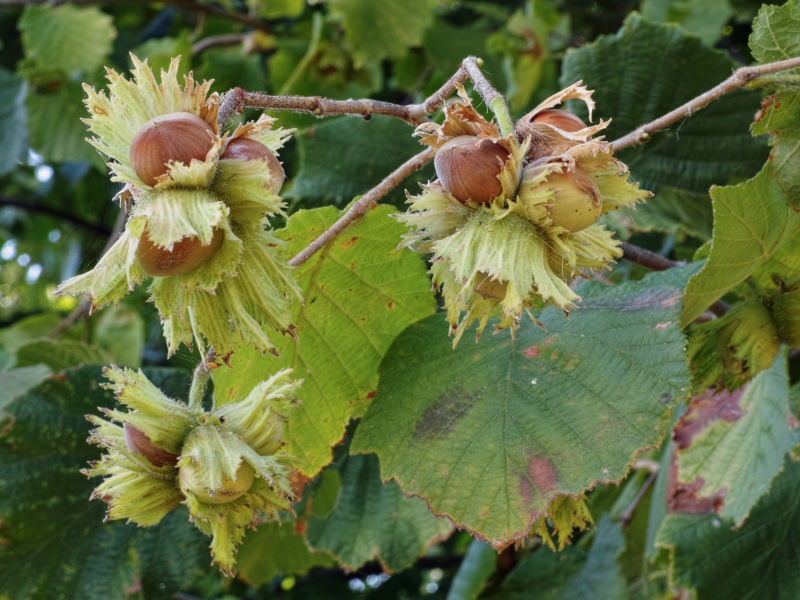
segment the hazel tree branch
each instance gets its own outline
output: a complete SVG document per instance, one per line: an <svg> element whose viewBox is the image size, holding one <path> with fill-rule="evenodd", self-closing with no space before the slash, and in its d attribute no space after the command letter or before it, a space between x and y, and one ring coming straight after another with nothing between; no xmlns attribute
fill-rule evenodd
<svg viewBox="0 0 800 600"><path fill-rule="evenodd" d="M95 223L91 222L71 213L48 206L13 198L0 197L0 207L5 206L19 208L28 211L43 214L61 220L69 222L80 227L101 235L110 235L111 231L102 223Z"/></svg>
<svg viewBox="0 0 800 600"><path fill-rule="evenodd" d="M233 33L231 34L224 34L211 36L204 38L197 42L192 47L192 56L195 57L211 47L220 46L225 46L234 45L245 42L249 35L246 33Z"/></svg>
<svg viewBox="0 0 800 600"><path fill-rule="evenodd" d="M690 116L726 94L743 87L758 77L786 70L800 67L800 56L790 59L759 65L739 68L727 79L718 85L688 102L657 119L636 129L632 132L612 142L613 149L616 151L643 143L649 139L654 133Z"/></svg>
<svg viewBox="0 0 800 600"><path fill-rule="evenodd" d="M408 175L421 168L433 158L433 150L429 148L408 160L352 205L348 211L329 228L289 261L290 265L296 267L302 264L328 243L350 224L364 215L371 205L387 194L404 180Z"/></svg>

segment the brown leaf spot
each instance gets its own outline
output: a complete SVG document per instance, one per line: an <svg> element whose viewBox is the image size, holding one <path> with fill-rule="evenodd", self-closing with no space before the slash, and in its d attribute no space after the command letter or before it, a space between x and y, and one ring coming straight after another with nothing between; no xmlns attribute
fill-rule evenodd
<svg viewBox="0 0 800 600"><path fill-rule="evenodd" d="M376 390L372 390L366 394L366 399L373 399L376 395Z"/></svg>
<svg viewBox="0 0 800 600"><path fill-rule="evenodd" d="M452 433L462 418L466 416L478 398L479 393L470 393L460 386L456 386L440 395L423 413L416 424L414 435L414 441L428 441L441 438Z"/></svg>
<svg viewBox="0 0 800 600"><path fill-rule="evenodd" d="M387 306L389 309L393 309L394 305L393 301L390 300L387 304Z"/></svg>
<svg viewBox="0 0 800 600"><path fill-rule="evenodd" d="M534 358L539 356L540 351L537 346L531 346L524 349L522 353L526 358Z"/></svg>
<svg viewBox="0 0 800 600"><path fill-rule="evenodd" d="M553 343L554 339L552 338L546 338L544 342L545 345L549 345Z"/></svg>
<svg viewBox="0 0 800 600"><path fill-rule="evenodd" d="M669 467L667 487L667 509L669 513L698 514L717 512L723 508L727 487L708 497L701 497L697 495L705 482L700 476L690 483L680 482L678 478L678 467L677 452L673 452L672 460Z"/></svg>
<svg viewBox="0 0 800 600"><path fill-rule="evenodd" d="M550 358L553 360L557 360L559 356L559 352L557 351L555 351L551 353Z"/></svg>
<svg viewBox="0 0 800 600"><path fill-rule="evenodd" d="M529 462L528 473L535 487L544 495L554 492L558 481L558 476L549 458L543 457L533 457Z"/></svg>
<svg viewBox="0 0 800 600"><path fill-rule="evenodd" d="M692 399L686 411L677 424L673 433L673 438L681 451L689 447L694 436L709 425L712 421L721 419L731 423L738 420L743 414L739 404L744 388L733 392L723 391L717 393L713 390L709 390L703 394Z"/></svg>
<svg viewBox="0 0 800 600"><path fill-rule="evenodd" d="M340 246L343 249L347 249L353 246L357 243L358 239L357 237L352 237L351 239L343 242Z"/></svg>

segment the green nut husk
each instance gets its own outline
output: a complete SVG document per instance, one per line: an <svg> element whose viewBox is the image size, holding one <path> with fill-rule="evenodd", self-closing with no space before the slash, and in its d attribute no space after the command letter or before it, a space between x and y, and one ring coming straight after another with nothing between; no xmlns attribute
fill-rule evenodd
<svg viewBox="0 0 800 600"><path fill-rule="evenodd" d="M627 167L612 157L609 144L591 137L609 124L605 121L575 132L561 132L548 125L533 124L534 130L519 129L517 133L503 138L496 124L488 122L473 108L463 89L459 87L460 100L446 107L444 124L423 123L415 134L437 152L451 140L465 136L488 140L508 151L508 158L497 176L503 192L486 203L460 202L439 181L423 185L421 194L408 197L409 211L394 217L412 228L401 245L419 252L433 254L431 272L434 284L442 291L454 346L473 323L478 322L477 337L481 335L492 313L501 313L497 329L509 328L513 334L524 311L553 304L568 313L581 298L569 287L569 281L584 269L603 269L622 254L611 232L593 221L600 215L623 206L630 206L650 195L628 180ZM577 177L592 203L590 213L573 226L563 215L565 211L553 209L560 193L564 192L567 202L575 205L573 196L564 190L564 182ZM561 154L545 157L525 166L533 134L562 136L554 146L564 150ZM571 98L583 100L592 111L591 93L578 83L547 99L528 116L532 119L537 114Z"/></svg>
<svg viewBox="0 0 800 600"><path fill-rule="evenodd" d="M741 387L759 372L770 367L780 348L780 340L776 324L769 310L761 302L749 301L738 305L718 319L694 326L690 331L688 351L692 373L692 385L695 393L701 393L712 386L733 391Z"/></svg>
<svg viewBox="0 0 800 600"><path fill-rule="evenodd" d="M263 352L275 350L267 331L294 334L290 306L292 298L301 299L301 292L281 251L282 244L268 229L268 216L285 216L283 200L275 193L269 164L262 160L218 160L231 140L244 138L260 142L275 154L292 132L271 129L275 120L265 116L237 128L232 134L221 133L217 124L218 94L208 95L210 81L199 85L189 76L182 88L177 81L179 59L174 59L159 83L146 63L134 58L133 81L108 69L109 95L85 85L90 118L84 120L95 137L89 141L111 159L112 180L127 184L117 197L130 207L126 227L118 240L92 270L62 283L55 293L86 294L95 307L117 302L146 278L137 252L143 235L149 239L148 246L168 255L179 241L200 241L196 246L220 243L212 255L190 270L153 278L149 293L164 322L169 354L176 353L181 343L191 347L195 341L205 356L205 345L213 346L217 355L225 360L241 345L251 344ZM146 185L135 173L129 155L130 145L140 128L153 118L176 112L192 113L207 123L216 136L205 160L193 159L189 165L173 161L154 186Z"/></svg>
<svg viewBox="0 0 800 600"><path fill-rule="evenodd" d="M234 574L236 549L248 527L252 527L257 518L274 518L278 511L289 509L294 498L289 480L296 461L282 451L284 425L292 410L297 389L302 382L291 380L291 370L284 370L256 386L247 397L209 412L191 408L181 401L168 398L140 372L113 367L105 371L110 383L106 384L129 410L104 410L112 422L93 416L87 417L96 426L89 440L104 447L107 452L83 473L106 478L91 495L108 503L107 519L127 519L143 526L155 525L170 511L182 503L188 507L193 521L200 530L213 537L211 545L214 560L225 574ZM158 466L149 460L147 454L128 446L123 427L136 426L138 436L143 436L160 451L176 454L174 461Z"/></svg>
<svg viewBox="0 0 800 600"><path fill-rule="evenodd" d="M774 319L776 323L780 339L789 346L796 347L800 347L800 289L786 291L776 296L773 300L772 310Z"/></svg>

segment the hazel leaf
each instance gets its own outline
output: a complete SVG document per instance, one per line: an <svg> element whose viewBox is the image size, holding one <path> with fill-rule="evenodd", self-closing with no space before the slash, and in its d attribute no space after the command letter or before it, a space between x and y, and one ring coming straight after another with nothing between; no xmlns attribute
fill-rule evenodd
<svg viewBox="0 0 800 600"><path fill-rule="evenodd" d="M700 496L709 497L719 492L723 497L720 515L731 518L740 526L752 507L768 490L774 478L782 469L786 453L798 442L798 437L790 425L790 412L786 358L780 352L771 369L759 373L744 390L731 393L723 391L705 403L718 407L726 407L724 414L712 413L698 420L698 409L703 399L694 399L676 432L675 437L679 445L678 462L680 481L693 484L699 477L702 483L696 494Z"/></svg>
<svg viewBox="0 0 800 600"><path fill-rule="evenodd" d="M397 249L397 244L406 228L389 217L391 207L378 206L294 271L304 299L304 305L294 304L292 322L297 325L298 344L288 336L274 339L279 358L242 347L231 358L232 369L218 369L214 371L215 395L218 406L245 396L257 384L282 368L293 367L295 379L305 380L297 395L300 402L288 424L287 453L301 459L300 470L307 476L313 476L332 460L331 446L341 440L348 420L362 415L374 395L378 365L396 336L410 324L431 314L436 308L423 260L413 253ZM275 235L287 242L284 252L287 257L293 256L332 224L342 214L332 206L293 214L286 229L277 231Z"/></svg>
<svg viewBox="0 0 800 600"><path fill-rule="evenodd" d="M752 128L754 135L770 134L771 155L767 167L776 179L789 205L796 210L800 210L800 157L796 154L800 144L800 94L792 90L779 92L765 100Z"/></svg>
<svg viewBox="0 0 800 600"><path fill-rule="evenodd" d="M766 4L762 6L753 24L753 30L749 40L749 45L753 55L759 62L763 63L777 61L792 58L800 55L800 3L795 0L790 0L781 6Z"/></svg>
<svg viewBox="0 0 800 600"><path fill-rule="evenodd" d="M426 31L433 23L433 14L431 6L426 0L383 0L379 3L372 0L327 0L332 13L342 16L345 32L345 38L352 48L357 67L370 62L380 62L387 58L401 58L412 47L421 45Z"/></svg>
<svg viewBox="0 0 800 600"><path fill-rule="evenodd" d="M725 52L712 49L674 24L655 24L633 12L617 34L602 36L592 43L566 52L561 78L562 85L566 86L580 79L590 89L594 89L595 113L599 118L613 118L605 136L612 141L657 118L697 96L728 77L735 65ZM733 178L749 178L757 173L767 156L763 141L749 136L747 130L758 107L761 96L754 92L739 91L727 95L690 118L656 134L646 144L620 152L618 158L627 164L642 188L657 192L662 184L697 193L706 193L711 185L725 185ZM585 110L580 103L574 107L580 116L585 116Z"/></svg>
<svg viewBox="0 0 800 600"><path fill-rule="evenodd" d="M682 587L695 590L698 600L726 600L730 598L768 598L778 600L789 600L796 597L800 576L796 569L800 527L800 464L787 460L784 471L774 481L769 493L761 497L743 526L735 530L733 520L720 518L717 514L672 514L666 518L658 535L657 546L669 549L671 566L670 580Z"/></svg>
<svg viewBox="0 0 800 600"><path fill-rule="evenodd" d="M341 475L342 486L335 507L323 517L311 514L308 519L306 539L313 550L331 553L343 568L356 570L371 560L378 559L386 571L397 572L409 567L432 546L450 535L454 527L449 520L438 518L431 514L423 500L419 498L405 498L399 485L394 482L382 483L378 458L373 455L348 456L343 452L335 466Z"/></svg>
<svg viewBox="0 0 800 600"><path fill-rule="evenodd" d="M28 132L26 127L27 117L25 98L28 91L28 86L24 79L0 67L0 129L3 133L3 142L0 146L0 174L5 174L15 169L18 161L23 157L27 147Z"/></svg>
<svg viewBox="0 0 800 600"><path fill-rule="evenodd" d="M69 4L58 6L26 6L19 23L26 58L33 59L41 66L57 70L68 76L78 72L91 75L99 68L112 49L112 43L117 35L113 22L113 18L96 7L78 7Z"/></svg>
<svg viewBox="0 0 800 600"><path fill-rule="evenodd" d="M682 325L690 323L717 300L752 274L785 244L795 236L800 228L800 218L787 204L776 181L771 176L766 167L754 178L737 186L715 187L711 190L714 214L714 233L709 257L703 269L688 282L683 305Z"/></svg>
<svg viewBox="0 0 800 600"><path fill-rule="evenodd" d="M435 514L445 515L498 548L527 536L534 521L546 512L552 499L563 494L577 495L598 483L616 482L625 476L638 451L659 443L667 432L670 407L687 392L689 382L682 334L678 325L682 286L698 266L690 265L611 288L592 281L578 288L583 300L568 319L556 308L545 309L539 317L546 331L527 320L513 340L506 334L482 337L479 344L462 344L454 351L448 338L440 334L442 315L435 315L410 327L398 337L381 365L379 391L356 432L352 452L379 454L383 479L396 478L405 493L425 497Z"/></svg>

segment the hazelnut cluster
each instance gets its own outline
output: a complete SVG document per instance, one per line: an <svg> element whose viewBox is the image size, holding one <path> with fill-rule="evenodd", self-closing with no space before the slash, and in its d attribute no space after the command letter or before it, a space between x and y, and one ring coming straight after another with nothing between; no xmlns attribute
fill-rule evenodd
<svg viewBox="0 0 800 600"><path fill-rule="evenodd" d="M206 343L225 361L239 344L251 344L263 351L275 351L265 328L295 336L289 307L292 296L301 297L290 268L280 254L281 242L268 229L267 216L285 214L279 192L285 177L276 153L291 132L271 129L273 120L265 116L240 126L231 135L221 132L217 123L219 95L208 94L211 82L195 83L190 74L182 87L177 81L179 59L174 59L159 83L148 66L134 57L133 81L109 69L109 96L85 84L90 118L84 120L95 137L88 141L111 159L112 180L126 184L118 196L129 208L128 221L120 238L91 271L62 283L56 293L87 294L95 307L117 301L147 276L153 277L150 294L161 316L170 354L182 344L191 345L195 340L204 352Z"/></svg>
<svg viewBox="0 0 800 600"><path fill-rule="evenodd" d="M181 503L186 504L197 527L213 538L211 545L214 560L226 574L232 574L235 563L234 554L248 527L253 527L257 518L274 517L278 511L289 509L294 498L288 477L293 467L291 458L284 453L282 440L286 419L294 405L297 387L303 382L291 381L291 370L284 370L256 386L247 397L211 411L195 410L181 401L168 398L140 372L113 367L106 370L107 384L128 411L103 409L110 421L94 416L87 417L96 426L89 441L107 449L102 458L83 471L86 475L106 477L92 495L109 503L108 519L127 519L143 526L154 525Z"/></svg>
<svg viewBox="0 0 800 600"><path fill-rule="evenodd" d="M463 88L459 87L460 100L446 107L444 124L424 123L414 134L435 150L434 163L438 180L423 186L423 193L409 198L410 209L396 217L413 228L402 244L418 251L433 254L431 272L434 284L442 290L455 343L476 320L480 337L490 315L499 305L501 317L498 329L517 328L523 311L552 304L568 312L579 298L567 283L584 269L602 269L621 254L618 243L598 220L602 215L617 208L631 206L651 195L628 180L628 168L612 156L611 146L596 136L609 122L589 126L572 113L554 108L570 98L586 103L590 119L594 106L590 92L578 82L547 99L518 122L514 133L504 137L494 122L487 122L473 107Z"/></svg>

